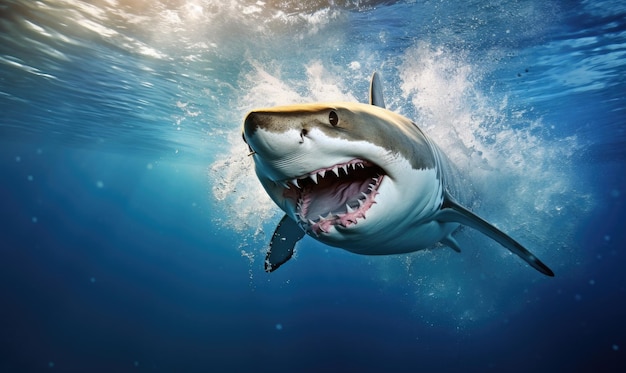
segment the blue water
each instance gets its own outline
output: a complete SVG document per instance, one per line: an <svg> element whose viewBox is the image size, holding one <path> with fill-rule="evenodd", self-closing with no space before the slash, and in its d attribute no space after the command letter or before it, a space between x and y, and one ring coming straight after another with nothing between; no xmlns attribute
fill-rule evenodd
<svg viewBox="0 0 626 373"><path fill-rule="evenodd" d="M626 93L626 7L622 1L380 1L262 1L2 0L0 12L0 372L572 372L626 372ZM367 101L368 76L375 70L381 72L388 107L417 121L457 164L477 194L473 209L521 241L557 273L549 279L470 229L460 232L461 255L445 248L387 257L366 257L327 247L309 238L298 244L296 257L270 275L262 270L267 241L281 216L257 182L240 135L241 122L247 111L260 106L330 100Z"/></svg>

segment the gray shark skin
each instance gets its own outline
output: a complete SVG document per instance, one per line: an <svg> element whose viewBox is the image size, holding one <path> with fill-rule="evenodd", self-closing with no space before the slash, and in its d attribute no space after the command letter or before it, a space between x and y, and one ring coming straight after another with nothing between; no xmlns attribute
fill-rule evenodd
<svg viewBox="0 0 626 373"><path fill-rule="evenodd" d="M375 72L371 78L369 104L336 102L281 106L250 111L244 120L243 137L254 161L257 177L270 197L285 213L272 237L265 262L266 272L274 271L292 257L296 243L306 234L323 243L359 254L370 255L401 254L429 248L440 243L460 252L460 246L452 235L462 224L475 229L496 241L545 275L554 276L553 271L515 240L460 204L465 199L461 176L439 147L412 121L385 108L379 76Z"/></svg>

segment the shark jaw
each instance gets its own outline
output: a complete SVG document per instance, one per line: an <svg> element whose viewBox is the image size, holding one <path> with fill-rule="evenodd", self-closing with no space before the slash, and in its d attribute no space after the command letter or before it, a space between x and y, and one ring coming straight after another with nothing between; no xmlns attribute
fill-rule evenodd
<svg viewBox="0 0 626 373"><path fill-rule="evenodd" d="M299 225L308 233L317 236L331 234L331 228L340 229L345 229L357 224L362 219L366 219L366 213L375 203L379 188L386 176L385 170L369 161L356 158L344 163L336 164L332 166L318 169L294 178L275 183L283 188L282 195L286 203L291 204Z"/></svg>

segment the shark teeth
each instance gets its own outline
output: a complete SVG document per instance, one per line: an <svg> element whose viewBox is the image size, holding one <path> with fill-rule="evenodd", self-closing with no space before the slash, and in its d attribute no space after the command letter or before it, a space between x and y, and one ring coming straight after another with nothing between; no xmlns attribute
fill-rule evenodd
<svg viewBox="0 0 626 373"><path fill-rule="evenodd" d="M297 215L299 219L298 223L303 229L317 237L321 234L327 234L331 233L331 227L338 226L345 228L358 224L359 220L367 220L366 212L376 203L375 198L379 193L377 189L384 176L379 175L375 178L371 178L374 183L374 187L367 193L361 192L359 198L350 203L345 203L343 212L337 211L327 213L326 216L319 215L315 218L305 218L307 207L310 202L300 199L297 204ZM358 202L358 206L354 205Z"/></svg>
<svg viewBox="0 0 626 373"><path fill-rule="evenodd" d="M290 189L292 185L299 189L302 189L299 182L308 179L312 180L314 184L319 184L319 177L324 178L327 172L331 171L338 177L340 177L340 169L343 170L345 175L349 175L350 170L355 170L358 168L362 169L366 167L366 161L359 159L355 159L348 162L316 170L307 174L290 179L277 181L275 182L286 189ZM376 183L379 180L375 180Z"/></svg>
<svg viewBox="0 0 626 373"><path fill-rule="evenodd" d="M319 169L297 177L276 181L275 185L284 187L283 197L292 201L295 215L299 225L310 234L317 236L324 234L332 234L333 229L350 227L365 219L367 211L376 203L375 198L379 194L378 189L385 176L384 170L377 165L365 160L355 159L350 161Z"/></svg>

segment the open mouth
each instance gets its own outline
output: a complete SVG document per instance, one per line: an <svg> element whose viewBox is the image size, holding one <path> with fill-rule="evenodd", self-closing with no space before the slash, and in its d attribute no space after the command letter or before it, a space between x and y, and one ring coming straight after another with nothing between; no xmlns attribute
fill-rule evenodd
<svg viewBox="0 0 626 373"><path fill-rule="evenodd" d="M308 174L280 183L284 188L283 196L294 201L296 208L296 214L299 219L299 223L304 229L317 235L321 233L328 233L330 228L337 225L344 227L357 224L358 219L365 219L367 210L374 204L378 189L385 175L383 169L365 160L355 159L348 162L316 170Z"/></svg>

